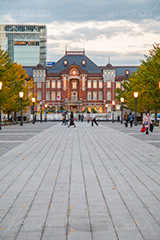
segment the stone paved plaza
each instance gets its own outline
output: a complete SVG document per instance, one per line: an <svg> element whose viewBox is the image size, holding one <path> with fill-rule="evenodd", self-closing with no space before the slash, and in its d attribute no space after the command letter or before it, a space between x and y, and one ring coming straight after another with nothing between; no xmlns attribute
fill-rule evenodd
<svg viewBox="0 0 160 240"><path fill-rule="evenodd" d="M34 125L29 124L23 127L15 126L11 126L4 127L0 133L0 147L3 142L4 147L1 151L0 164L0 189L1 193L0 204L0 239L5 240L97 240L160 240L160 149L158 145L154 146L148 143L144 133L141 141L138 137L140 129L140 125L131 129L123 129L124 126L119 124L103 123L93 127L85 122L80 124L78 121L76 128L63 126L59 123L37 123ZM158 127L153 134L149 135L149 139L159 135ZM9 141L16 144L17 146L7 148ZM160 138L156 138L157 145ZM132 136L137 132L136 138ZM21 132L21 136L16 133Z"/></svg>

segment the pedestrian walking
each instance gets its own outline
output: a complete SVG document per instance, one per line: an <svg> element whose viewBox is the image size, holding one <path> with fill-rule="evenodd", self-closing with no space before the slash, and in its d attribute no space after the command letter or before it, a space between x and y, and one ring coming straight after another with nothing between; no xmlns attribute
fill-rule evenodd
<svg viewBox="0 0 160 240"><path fill-rule="evenodd" d="M125 123L125 127L128 127L128 120L129 116L127 112L125 112L124 117Z"/></svg>
<svg viewBox="0 0 160 240"><path fill-rule="evenodd" d="M68 125L69 120L69 116L67 112L66 114L66 125Z"/></svg>
<svg viewBox="0 0 160 240"><path fill-rule="evenodd" d="M131 112L130 113L128 118L130 123L130 127L134 126L133 125L133 116Z"/></svg>
<svg viewBox="0 0 160 240"><path fill-rule="evenodd" d="M91 122L90 121L90 114L88 114L87 117L87 123Z"/></svg>
<svg viewBox="0 0 160 240"><path fill-rule="evenodd" d="M95 123L98 127L98 124L96 120L96 116L92 118L91 125L92 127L94 124Z"/></svg>
<svg viewBox="0 0 160 240"><path fill-rule="evenodd" d="M72 126L73 124L75 128L76 126L74 122L74 117L73 112L71 112L70 117L70 121L68 127Z"/></svg>
<svg viewBox="0 0 160 240"><path fill-rule="evenodd" d="M78 119L80 123L81 120L81 115L79 113Z"/></svg>
<svg viewBox="0 0 160 240"><path fill-rule="evenodd" d="M149 133L150 124L153 122L151 122L151 118L149 114L149 112L147 112L143 119L143 125L145 126L146 130L146 134L150 134Z"/></svg>
<svg viewBox="0 0 160 240"><path fill-rule="evenodd" d="M83 113L81 117L81 122L83 122L84 118L84 117Z"/></svg>

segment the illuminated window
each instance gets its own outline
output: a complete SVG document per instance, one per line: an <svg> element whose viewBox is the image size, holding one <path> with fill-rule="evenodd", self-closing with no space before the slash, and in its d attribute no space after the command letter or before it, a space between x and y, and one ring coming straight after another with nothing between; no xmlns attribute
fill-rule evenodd
<svg viewBox="0 0 160 240"><path fill-rule="evenodd" d="M93 100L97 100L97 92L95 90L93 93Z"/></svg>
<svg viewBox="0 0 160 240"><path fill-rule="evenodd" d="M64 63L65 67L68 63L68 62L65 58Z"/></svg>
<svg viewBox="0 0 160 240"><path fill-rule="evenodd" d="M111 88L111 82L109 80L107 83L107 88Z"/></svg>
<svg viewBox="0 0 160 240"><path fill-rule="evenodd" d="M93 83L93 88L97 88L97 80L94 80Z"/></svg>
<svg viewBox="0 0 160 240"><path fill-rule="evenodd" d="M102 113L103 111L103 109L101 105L99 108L99 113Z"/></svg>
<svg viewBox="0 0 160 240"><path fill-rule="evenodd" d="M111 91L107 91L107 100L111 100Z"/></svg>
<svg viewBox="0 0 160 240"><path fill-rule="evenodd" d="M87 99L90 100L91 100L91 91L88 91L87 95Z"/></svg>
<svg viewBox="0 0 160 240"><path fill-rule="evenodd" d="M63 80L63 89L66 90L66 80Z"/></svg>
<svg viewBox="0 0 160 240"><path fill-rule="evenodd" d="M121 86L120 82L116 82L116 88L120 88Z"/></svg>
<svg viewBox="0 0 160 240"><path fill-rule="evenodd" d="M91 112L91 110L92 110L90 106L88 108L88 112L92 113Z"/></svg>
<svg viewBox="0 0 160 240"><path fill-rule="evenodd" d="M102 80L99 80L99 88L102 88L103 87L102 82Z"/></svg>
<svg viewBox="0 0 160 240"><path fill-rule="evenodd" d="M82 63L82 65L85 66L86 64L86 62L83 58Z"/></svg>
<svg viewBox="0 0 160 240"><path fill-rule="evenodd" d="M103 92L101 91L99 91L99 100L103 100Z"/></svg>
<svg viewBox="0 0 160 240"><path fill-rule="evenodd" d="M55 88L55 80L52 80L52 88Z"/></svg>
<svg viewBox="0 0 160 240"><path fill-rule="evenodd" d="M88 80L88 88L91 88L91 80Z"/></svg>
<svg viewBox="0 0 160 240"><path fill-rule="evenodd" d="M55 92L53 90L52 95L52 100L55 100Z"/></svg>
<svg viewBox="0 0 160 240"><path fill-rule="evenodd" d="M128 69L125 71L126 76L127 75L129 75L129 73L130 73Z"/></svg>
<svg viewBox="0 0 160 240"><path fill-rule="evenodd" d="M75 89L77 88L77 82L72 82L72 88Z"/></svg>
<svg viewBox="0 0 160 240"><path fill-rule="evenodd" d="M50 80L47 80L46 83L46 88L50 88Z"/></svg>
<svg viewBox="0 0 160 240"><path fill-rule="evenodd" d="M57 82L57 88L61 88L61 81L59 79Z"/></svg>
<svg viewBox="0 0 160 240"><path fill-rule="evenodd" d="M92 108L96 111L97 111L97 107L95 106Z"/></svg>

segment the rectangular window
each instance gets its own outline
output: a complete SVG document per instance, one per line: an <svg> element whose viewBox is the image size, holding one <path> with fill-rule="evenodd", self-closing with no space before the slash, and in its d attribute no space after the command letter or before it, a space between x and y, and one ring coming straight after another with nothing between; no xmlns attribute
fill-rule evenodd
<svg viewBox="0 0 160 240"><path fill-rule="evenodd" d="M97 92L95 90L93 93L93 100L97 100Z"/></svg>
<svg viewBox="0 0 160 240"><path fill-rule="evenodd" d="M91 100L91 91L88 91L87 95L87 99L90 100Z"/></svg>
<svg viewBox="0 0 160 240"><path fill-rule="evenodd" d="M102 80L99 80L99 88L102 88L103 87L102 82Z"/></svg>
<svg viewBox="0 0 160 240"><path fill-rule="evenodd" d="M59 79L57 82L57 88L61 88L61 81Z"/></svg>
<svg viewBox="0 0 160 240"><path fill-rule="evenodd" d="M72 82L72 88L75 89L77 88L77 82Z"/></svg>
<svg viewBox="0 0 160 240"><path fill-rule="evenodd" d="M37 100L41 100L41 91L37 91Z"/></svg>
<svg viewBox="0 0 160 240"><path fill-rule="evenodd" d="M57 100L61 100L61 92L59 90L57 93Z"/></svg>
<svg viewBox="0 0 160 240"><path fill-rule="evenodd" d="M66 90L66 80L63 80L63 89Z"/></svg>
<svg viewBox="0 0 160 240"><path fill-rule="evenodd" d="M37 88L41 88L41 82L37 82Z"/></svg>
<svg viewBox="0 0 160 240"><path fill-rule="evenodd" d="M93 88L97 88L97 80L94 80L93 83Z"/></svg>
<svg viewBox="0 0 160 240"><path fill-rule="evenodd" d="M52 100L55 100L56 99L55 95L55 91L52 91Z"/></svg>
<svg viewBox="0 0 160 240"><path fill-rule="evenodd" d="M46 91L46 100L50 100L50 92L48 91Z"/></svg>
<svg viewBox="0 0 160 240"><path fill-rule="evenodd" d="M107 88L111 88L111 82L109 80L107 83Z"/></svg>
<svg viewBox="0 0 160 240"><path fill-rule="evenodd" d="M121 86L120 82L116 82L116 88L120 88Z"/></svg>
<svg viewBox="0 0 160 240"><path fill-rule="evenodd" d="M55 88L55 80L52 80L52 88Z"/></svg>
<svg viewBox="0 0 160 240"><path fill-rule="evenodd" d="M91 80L88 80L88 88L91 88Z"/></svg>
<svg viewBox="0 0 160 240"><path fill-rule="evenodd" d="M99 100L103 100L103 92L101 91L99 91Z"/></svg>
<svg viewBox="0 0 160 240"><path fill-rule="evenodd" d="M47 80L46 83L46 88L50 88L50 80Z"/></svg>
<svg viewBox="0 0 160 240"><path fill-rule="evenodd" d="M111 91L107 91L107 100L111 100Z"/></svg>

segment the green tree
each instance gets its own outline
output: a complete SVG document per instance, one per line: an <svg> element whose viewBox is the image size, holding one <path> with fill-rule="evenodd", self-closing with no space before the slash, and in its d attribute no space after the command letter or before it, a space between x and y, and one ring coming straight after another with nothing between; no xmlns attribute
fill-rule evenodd
<svg viewBox="0 0 160 240"><path fill-rule="evenodd" d="M145 56L146 60L141 60L141 64L139 68L137 70L129 79L125 80L124 81L122 85L124 90L118 89L116 91L116 98L119 102L120 101L120 97L124 97L125 99L125 107L134 111L135 105L135 100L133 95L134 91L135 91L139 92L139 96L137 100L137 110L140 114L147 110L157 112L160 108L160 89L158 88L158 84L160 80L160 49L159 44L153 44L153 49L149 51L149 55Z"/></svg>

